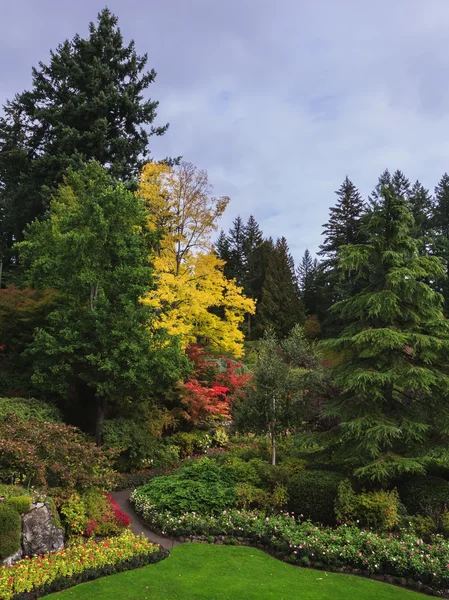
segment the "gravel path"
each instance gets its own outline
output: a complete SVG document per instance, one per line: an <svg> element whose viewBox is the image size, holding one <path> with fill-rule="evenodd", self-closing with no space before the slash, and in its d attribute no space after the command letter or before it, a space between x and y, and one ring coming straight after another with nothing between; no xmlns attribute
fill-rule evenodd
<svg viewBox="0 0 449 600"><path fill-rule="evenodd" d="M130 528L133 533L137 535L143 534L150 542L161 545L164 549L170 549L180 544L181 543L173 539L160 536L148 529L142 522L132 506L129 499L132 490L128 489L116 492L111 492L111 495L123 511L130 516L132 520Z"/></svg>

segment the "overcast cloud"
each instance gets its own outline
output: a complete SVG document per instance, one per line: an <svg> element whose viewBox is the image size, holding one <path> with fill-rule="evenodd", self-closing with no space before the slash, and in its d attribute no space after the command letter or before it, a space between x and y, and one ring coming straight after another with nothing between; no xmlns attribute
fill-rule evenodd
<svg viewBox="0 0 449 600"><path fill-rule="evenodd" d="M366 196L374 186L381 170L400 168L412 180L419 178L425 186L432 189L449 166L449 0L225 0L167 0L163 1L109 0L108 6L117 16L126 41L135 38L137 52L149 54L149 64L159 74L148 95L160 101L158 123L171 123L167 135L152 140L152 154L157 158L180 155L208 171L217 195L230 195L231 203L221 225L226 229L238 213L245 219L253 213L267 236L286 236L295 260L299 260L306 247L315 252L321 240L321 230L340 183L347 174ZM104 6L104 0L0 0L0 103L31 85L31 66L48 59L50 49L78 32L85 37L90 22Z"/></svg>

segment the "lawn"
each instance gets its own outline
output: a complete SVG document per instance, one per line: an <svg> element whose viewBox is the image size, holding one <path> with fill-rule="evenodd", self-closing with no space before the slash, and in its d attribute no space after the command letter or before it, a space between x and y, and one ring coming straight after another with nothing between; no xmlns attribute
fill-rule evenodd
<svg viewBox="0 0 449 600"><path fill-rule="evenodd" d="M378 600L418 600L425 597L412 591L358 577L297 568L270 557L259 550L247 547L221 546L188 543L174 548L169 558L155 565L99 579L62 592L46 596L47 600L109 600L114 597L123 600L159 600L164 597L173 600L300 600Z"/></svg>

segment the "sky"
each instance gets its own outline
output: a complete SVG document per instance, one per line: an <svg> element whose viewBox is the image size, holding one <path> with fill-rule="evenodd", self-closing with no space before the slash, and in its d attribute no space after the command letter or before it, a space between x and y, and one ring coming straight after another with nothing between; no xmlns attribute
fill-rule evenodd
<svg viewBox="0 0 449 600"><path fill-rule="evenodd" d="M157 124L171 123L165 136L150 139L153 157L179 156L208 171L215 195L227 195L232 198L220 225L227 230L238 213L245 220L253 213L266 236L285 236L297 263L307 247L314 254L322 240L322 226L336 200L335 192L347 174L366 198L384 169L400 169L413 181L418 179L431 190L449 167L449 0L228 0L167 0L163 1L111 0L106 4L117 17L126 42L134 38L139 54L148 53L148 66L158 74L147 95L159 102ZM88 25L105 5L104 0L0 0L0 104L31 85L31 67L48 60L50 50L77 33L87 37Z"/></svg>

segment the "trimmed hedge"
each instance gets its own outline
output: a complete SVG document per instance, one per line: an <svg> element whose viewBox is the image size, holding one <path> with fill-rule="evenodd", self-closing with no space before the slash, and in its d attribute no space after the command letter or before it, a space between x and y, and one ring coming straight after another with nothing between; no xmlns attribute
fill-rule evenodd
<svg viewBox="0 0 449 600"><path fill-rule="evenodd" d="M338 473L330 471L310 471L299 472L291 478L287 488L289 498L287 506L289 511L297 515L302 515L307 519L316 522L328 524L335 524L335 511L334 507L338 494L339 485L343 481L344 477Z"/></svg>
<svg viewBox="0 0 449 600"><path fill-rule="evenodd" d="M150 543L146 538L134 536L130 531L126 531L120 536L96 542L92 540L78 542L62 551L54 554L49 553L44 556L38 556L20 561L10 567L5 566L0 568L0 599L5 600L35 600L50 593L59 591L99 577L112 574L158 562L168 556L168 552Z"/></svg>
<svg viewBox="0 0 449 600"><path fill-rule="evenodd" d="M5 559L19 551L21 539L21 517L14 506L10 506L4 501L0 503L0 560Z"/></svg>
<svg viewBox="0 0 449 600"><path fill-rule="evenodd" d="M398 485L399 492L401 500L408 510L409 514L419 514L434 517L436 513L441 512L446 505L449 505L449 482L441 478L430 476L421 476L419 477L412 477L406 481Z"/></svg>
<svg viewBox="0 0 449 600"><path fill-rule="evenodd" d="M30 496L22 495L24 496L14 496L9 498L4 501L5 505L10 506L16 510L20 515L29 512L31 505L32 501Z"/></svg>

